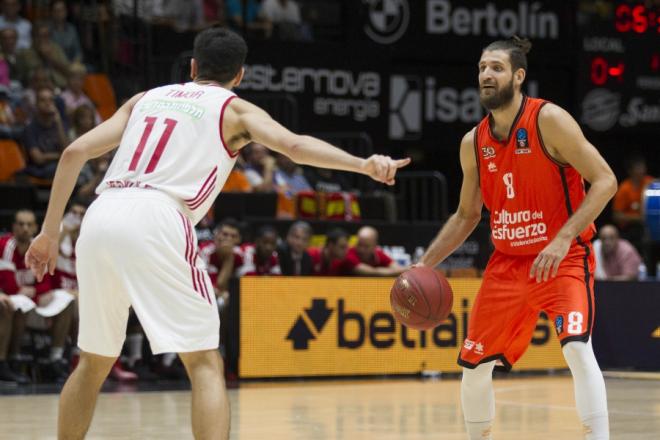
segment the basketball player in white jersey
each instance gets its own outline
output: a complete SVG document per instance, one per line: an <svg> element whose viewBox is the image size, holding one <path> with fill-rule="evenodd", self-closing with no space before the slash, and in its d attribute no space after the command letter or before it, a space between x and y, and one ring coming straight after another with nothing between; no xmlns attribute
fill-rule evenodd
<svg viewBox="0 0 660 440"><path fill-rule="evenodd" d="M98 190L99 198L91 205L83 222L76 250L80 308L80 362L62 390L58 424L58 439L82 439L89 428L99 390L121 349L124 340L129 307L133 306L149 339L154 353L178 352L192 383L192 429L196 439L227 439L229 434L229 408L218 349L219 320L211 283L198 258L194 226L211 206L235 163L239 150L253 140L302 164L365 174L382 183L394 185L396 171L409 163L409 159L397 160L377 155L365 159L354 157L316 138L294 134L276 122L263 110L235 96L231 91L242 79L247 47L242 38L226 29L212 28L200 33L195 39L191 73L192 82L156 88L135 96L120 108L110 119L72 143L63 153L55 177L48 209L40 235L36 237L26 255L26 262L39 278L54 270L58 253L58 238L63 212L83 163L120 146Z"/></svg>

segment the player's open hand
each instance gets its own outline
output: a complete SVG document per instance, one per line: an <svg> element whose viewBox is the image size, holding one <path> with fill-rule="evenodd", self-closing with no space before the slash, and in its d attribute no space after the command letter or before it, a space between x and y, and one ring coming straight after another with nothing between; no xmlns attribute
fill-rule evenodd
<svg viewBox="0 0 660 440"><path fill-rule="evenodd" d="M53 275L55 270L58 253L58 240L48 236L41 232L32 242L25 256L25 263L28 268L31 269L38 281L42 281L43 277L47 272Z"/></svg>
<svg viewBox="0 0 660 440"><path fill-rule="evenodd" d="M388 156L378 155L373 155L365 160L362 171L376 181L390 185L394 185L395 181L395 177L397 170L406 166L411 162L410 158L395 160Z"/></svg>
<svg viewBox="0 0 660 440"><path fill-rule="evenodd" d="M530 273L530 278L536 278L537 283L543 281L547 281L550 276L554 278L557 274L559 266L561 262L567 254L572 240L568 240L556 237L538 254L532 265Z"/></svg>

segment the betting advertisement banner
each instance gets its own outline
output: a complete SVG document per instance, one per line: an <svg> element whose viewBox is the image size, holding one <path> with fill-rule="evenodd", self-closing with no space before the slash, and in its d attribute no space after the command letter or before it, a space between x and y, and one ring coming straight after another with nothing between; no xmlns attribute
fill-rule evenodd
<svg viewBox="0 0 660 440"><path fill-rule="evenodd" d="M454 293L453 311L448 319L432 330L419 331L406 328L396 321L390 310L389 293L394 279L371 278L288 277L243 277L240 286L240 340L239 375L243 378L377 375L384 374L414 374L426 370L446 372L459 372L461 367L456 364L459 349L464 341L470 311L480 285L481 279L449 279ZM514 370L540 370L566 368L552 322L541 315L528 350L514 366Z"/></svg>

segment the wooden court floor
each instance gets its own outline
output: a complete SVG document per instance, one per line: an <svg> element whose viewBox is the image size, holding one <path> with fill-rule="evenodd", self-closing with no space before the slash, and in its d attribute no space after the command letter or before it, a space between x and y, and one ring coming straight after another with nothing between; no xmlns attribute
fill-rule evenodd
<svg viewBox="0 0 660 440"><path fill-rule="evenodd" d="M269 384L250 384L230 391L232 410L232 440L337 440L341 439L416 440L465 440L459 397L459 381L455 379L432 381L411 380L407 380ZM569 376L495 380L497 414L493 435L495 440L570 440L582 438L580 425L574 409L572 383ZM189 393L185 391L104 393L100 397L88 439L139 439L176 440L192 438L189 426ZM660 380L642 380L607 378L612 440L660 440ZM0 396L0 439L54 439L57 402L57 395Z"/></svg>

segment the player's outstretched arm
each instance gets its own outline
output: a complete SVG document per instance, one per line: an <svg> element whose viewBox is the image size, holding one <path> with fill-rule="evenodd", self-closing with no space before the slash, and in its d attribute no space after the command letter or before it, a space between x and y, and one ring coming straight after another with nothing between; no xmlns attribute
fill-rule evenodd
<svg viewBox="0 0 660 440"><path fill-rule="evenodd" d="M143 94L138 94L128 101L109 119L77 139L66 148L62 154L56 171L46 216L40 233L33 241L25 256L26 265L34 272L40 282L46 272L53 274L58 253L58 240L61 220L67 203L75 186L81 169L85 162L93 158L98 157L118 146L134 105Z"/></svg>
<svg viewBox="0 0 660 440"><path fill-rule="evenodd" d="M289 157L296 163L364 174L380 182L390 185L394 184L397 170L409 164L411 159L394 160L387 156L375 155L365 159L351 155L317 138L293 133L274 120L262 109L241 99L234 99L229 106L223 125L223 132L227 132L228 147L234 150L241 148L245 143L252 141L260 143L271 149Z"/></svg>
<svg viewBox="0 0 660 440"><path fill-rule="evenodd" d="M593 222L616 192L617 188L617 182L614 173L595 147L587 140L578 124L571 115L559 106L552 104L546 104L540 111L538 120L540 133L547 151L557 162L569 165L576 169L585 180L590 183L590 188L581 204L560 230L557 235L535 259L530 272L530 277L535 277L538 282L547 280L550 275L554 277L558 271L559 265L568 252L571 243L589 224Z"/></svg>
<svg viewBox="0 0 660 440"><path fill-rule="evenodd" d="M463 178L458 209L446 222L421 259L419 263L426 266L435 267L459 247L468 237L480 222L483 203L479 186L479 176L473 143L474 129L463 137L460 148L460 160L463 173Z"/></svg>

